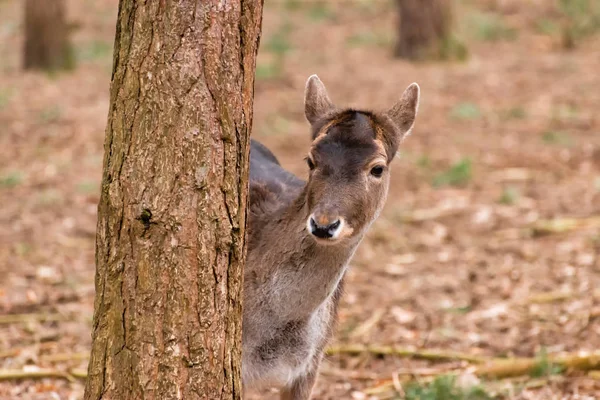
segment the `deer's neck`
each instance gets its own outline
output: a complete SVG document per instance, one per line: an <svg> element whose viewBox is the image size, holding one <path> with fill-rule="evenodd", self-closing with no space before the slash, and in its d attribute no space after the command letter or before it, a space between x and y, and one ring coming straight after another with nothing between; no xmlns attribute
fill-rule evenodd
<svg viewBox="0 0 600 400"><path fill-rule="evenodd" d="M310 315L330 298L337 288L346 271L347 266L361 238L355 238L331 245L317 243L307 230L306 225L308 214L302 195L283 211L281 218L275 220L270 228L274 234L272 238L277 240L271 254L272 265L276 266L271 275L274 291L273 299L285 319L292 319L306 317Z"/></svg>

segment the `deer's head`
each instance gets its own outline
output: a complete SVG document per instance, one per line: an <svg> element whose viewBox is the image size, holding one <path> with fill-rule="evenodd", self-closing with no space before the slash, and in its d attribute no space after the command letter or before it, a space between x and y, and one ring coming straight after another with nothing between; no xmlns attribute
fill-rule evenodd
<svg viewBox="0 0 600 400"><path fill-rule="evenodd" d="M337 109L330 100L325 87L316 75L312 75L307 82L305 94L305 114L311 126L313 140L306 160L310 170L305 203L308 208L307 230L319 243L335 243L342 240L361 236L377 217L386 200L389 184L390 165L401 141L412 129L417 112L419 100L419 87L415 82L407 88L397 103L386 112L378 113L348 109Z"/></svg>

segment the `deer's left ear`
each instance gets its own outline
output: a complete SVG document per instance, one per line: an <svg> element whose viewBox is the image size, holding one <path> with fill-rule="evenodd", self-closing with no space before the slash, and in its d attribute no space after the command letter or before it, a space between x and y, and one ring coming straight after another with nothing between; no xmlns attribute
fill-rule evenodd
<svg viewBox="0 0 600 400"><path fill-rule="evenodd" d="M386 114L396 125L400 131L401 139L409 134L414 125L414 123L418 110L420 94L420 86L416 83L412 83L404 92L399 100Z"/></svg>
<svg viewBox="0 0 600 400"><path fill-rule="evenodd" d="M305 91L305 115L308 121L312 124L314 123L334 107L329 97L326 89L323 83L316 75L311 75L307 81Z"/></svg>

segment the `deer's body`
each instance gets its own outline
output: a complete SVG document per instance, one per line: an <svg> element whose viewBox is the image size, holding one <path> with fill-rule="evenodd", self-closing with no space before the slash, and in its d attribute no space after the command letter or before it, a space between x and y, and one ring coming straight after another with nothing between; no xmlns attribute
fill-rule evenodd
<svg viewBox="0 0 600 400"><path fill-rule="evenodd" d="M250 200L247 262L244 273L243 351L242 376L244 387L277 386L282 388L282 400L308 400L310 396L324 348L331 336L347 265L363 236L382 208L386 198L389 181L387 167L394 155L400 140L412 127L418 101L418 85L409 88L396 108L383 115L351 110L338 111L334 109L321 82L314 76L308 80L305 111L313 131L313 143L308 157L311 173L307 183L282 168L273 154L258 142L252 141L250 155Z"/></svg>
<svg viewBox="0 0 600 400"><path fill-rule="evenodd" d="M243 382L284 386L318 365L323 347L330 336L341 288L339 284L354 246L343 252L328 246L319 247L307 234L305 221L309 217L297 209L302 208L300 199L305 183L281 168L276 160L265 156L263 146L253 140L251 148L251 193L249 247L244 279L245 300L243 350Z"/></svg>

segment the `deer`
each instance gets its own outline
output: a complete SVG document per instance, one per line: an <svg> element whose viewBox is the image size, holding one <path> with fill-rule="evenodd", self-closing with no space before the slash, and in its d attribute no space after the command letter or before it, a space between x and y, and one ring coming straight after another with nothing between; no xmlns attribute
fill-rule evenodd
<svg viewBox="0 0 600 400"><path fill-rule="evenodd" d="M308 169L308 180L304 181L283 168L273 153L258 141L251 139L250 156L247 256L243 280L242 355L242 385L244 390L268 386L280 388L280 400L309 400L316 381L325 346L332 337L345 276L349 262L370 226L379 215L386 201L390 180L390 164L397 152L400 142L411 132L418 111L420 88L415 82L407 88L395 105L385 112L377 112L334 107L323 83L315 74L307 80L304 97L305 116L310 125L312 142L305 158Z"/></svg>

